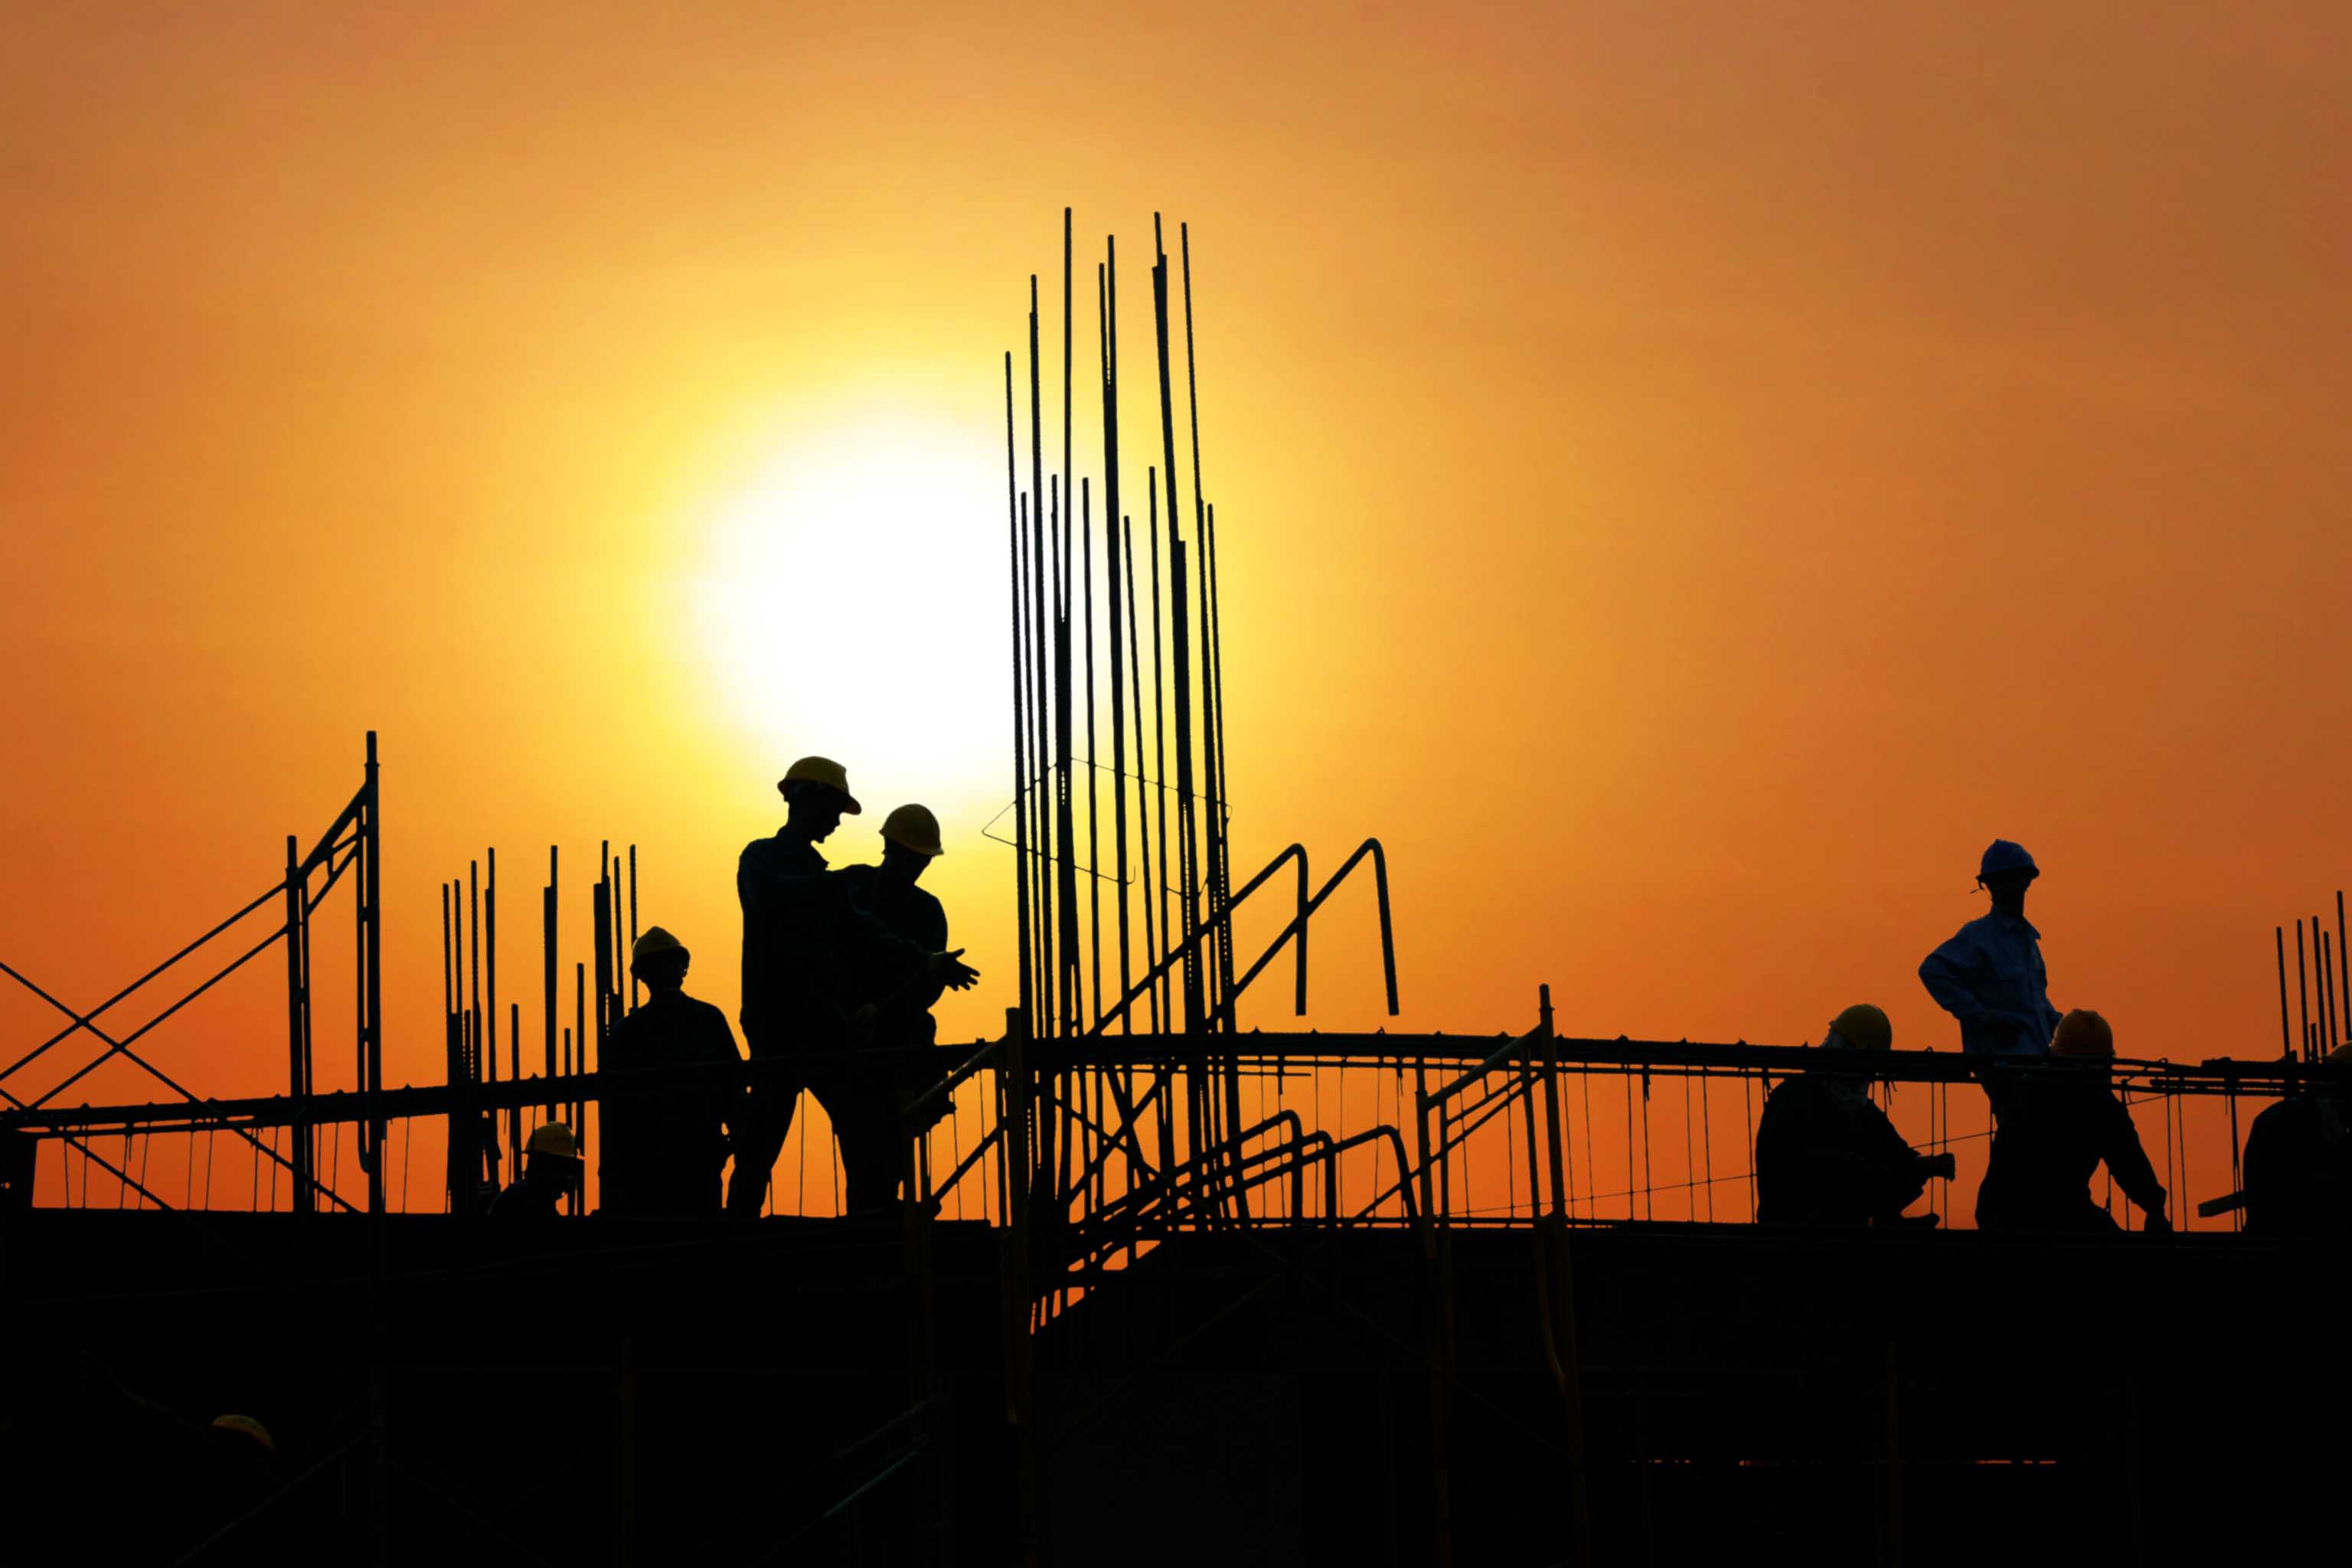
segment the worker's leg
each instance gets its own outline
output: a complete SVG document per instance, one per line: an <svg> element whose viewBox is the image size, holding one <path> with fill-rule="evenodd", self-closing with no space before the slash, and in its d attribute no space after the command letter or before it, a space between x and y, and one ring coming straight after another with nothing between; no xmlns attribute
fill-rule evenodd
<svg viewBox="0 0 2352 1568"><path fill-rule="evenodd" d="M886 1208L895 1203L902 1173L896 1104L886 1079L868 1073L835 1079L813 1087L833 1121L839 1145L845 1187L845 1205L847 1213L857 1214Z"/></svg>
<svg viewBox="0 0 2352 1568"><path fill-rule="evenodd" d="M746 1218L758 1217L767 1194L771 1172L787 1139L803 1084L796 1075L766 1073L755 1080L743 1111L746 1125L735 1142L735 1166L726 1194L726 1210L730 1215ZM779 1059L775 1055L763 1055L755 1047L753 1059L772 1061Z"/></svg>

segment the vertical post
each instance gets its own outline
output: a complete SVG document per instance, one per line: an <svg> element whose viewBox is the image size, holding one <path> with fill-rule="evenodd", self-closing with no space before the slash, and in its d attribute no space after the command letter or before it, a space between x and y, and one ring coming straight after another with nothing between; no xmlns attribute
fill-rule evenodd
<svg viewBox="0 0 2352 1568"><path fill-rule="evenodd" d="M300 868L298 838L289 834L286 840L285 901L289 1046L289 1091L293 1115L289 1126L292 1212L304 1215L315 1211L310 1127L307 1114L312 1085L308 1025L306 876Z"/></svg>
<svg viewBox="0 0 2352 1568"><path fill-rule="evenodd" d="M369 1100L368 1169L370 1214L380 1216L384 1213L385 1193L383 1161L385 1125L379 1108L382 1090L382 1049L380 792L376 733L367 732L361 850L360 918L363 933L363 959L361 982L364 1078L362 1088Z"/></svg>
<svg viewBox="0 0 2352 1568"><path fill-rule="evenodd" d="M1042 456L1042 369L1040 362L1037 279L1032 274L1029 325L1032 434L1032 484L1030 491L1030 521L1033 668L1034 700L1032 732L1040 781L1036 840L1040 854L1037 933L1040 945L1039 987L1035 994L1042 1012L1031 1020L1042 1038L1055 1032L1058 974L1054 957L1055 935L1051 878L1045 874L1052 833L1043 785L1050 767L1047 741L1051 676L1045 544L1048 524L1045 510L1047 490Z"/></svg>
<svg viewBox="0 0 2352 1568"><path fill-rule="evenodd" d="M551 845L549 879L542 892L543 1075L550 1079L558 1076L558 847ZM543 1104L542 1116L552 1116L557 1107L552 1094Z"/></svg>
<svg viewBox="0 0 2352 1568"><path fill-rule="evenodd" d="M634 1012L637 1005L638 989L630 963L639 932L638 879L635 845L628 846L627 919L627 946L623 949L624 972L629 978L628 1010Z"/></svg>

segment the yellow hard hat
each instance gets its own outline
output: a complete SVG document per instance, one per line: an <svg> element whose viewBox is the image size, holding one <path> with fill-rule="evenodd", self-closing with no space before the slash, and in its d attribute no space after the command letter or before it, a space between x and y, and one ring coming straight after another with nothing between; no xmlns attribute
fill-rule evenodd
<svg viewBox="0 0 2352 1568"><path fill-rule="evenodd" d="M691 957L686 946L665 929L656 925L647 929L634 942L631 952L630 963L633 970L640 967L650 957L671 952Z"/></svg>
<svg viewBox="0 0 2352 1568"><path fill-rule="evenodd" d="M881 836L888 842L913 852L934 858L943 854L940 826L933 813L919 804L908 804L894 809L887 815L881 827Z"/></svg>
<svg viewBox="0 0 2352 1568"><path fill-rule="evenodd" d="M240 1434L260 1445L264 1449L274 1455L276 1448L273 1437L264 1424L253 1417L238 1414L222 1414L215 1417L211 1424L212 1429Z"/></svg>
<svg viewBox="0 0 2352 1568"><path fill-rule="evenodd" d="M1891 1048L1892 1038L1891 1024L1883 1010L1872 1004L1857 1004L1845 1008L1831 1021L1830 1028L1849 1045L1864 1050L1884 1050Z"/></svg>
<svg viewBox="0 0 2352 1568"><path fill-rule="evenodd" d="M789 799L793 792L790 786L798 784L815 784L830 789L841 796L845 815L860 815L863 809L850 792L845 768L837 763L821 756L805 756L793 763L778 784L779 791Z"/></svg>
<svg viewBox="0 0 2352 1568"><path fill-rule="evenodd" d="M2058 1026L2051 1046L2052 1055L2069 1058L2105 1058L2114 1056L2113 1032L2109 1025L2097 1011L2076 1009L2067 1013Z"/></svg>
<svg viewBox="0 0 2352 1568"><path fill-rule="evenodd" d="M573 1135L569 1126L560 1121L550 1121L534 1130L527 1144L527 1152L530 1155L575 1161L579 1158Z"/></svg>

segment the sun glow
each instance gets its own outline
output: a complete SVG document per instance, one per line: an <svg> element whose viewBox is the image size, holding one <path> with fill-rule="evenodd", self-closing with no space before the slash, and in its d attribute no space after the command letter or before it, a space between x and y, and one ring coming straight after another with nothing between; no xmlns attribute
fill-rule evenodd
<svg viewBox="0 0 2352 1568"><path fill-rule="evenodd" d="M730 718L781 765L792 756L814 752L841 760L870 805L905 795L940 805L1003 794L1010 760L1003 733L1008 716L1006 542L1002 458L972 432L942 420L863 423L800 442L717 509L694 598L695 616Z"/></svg>

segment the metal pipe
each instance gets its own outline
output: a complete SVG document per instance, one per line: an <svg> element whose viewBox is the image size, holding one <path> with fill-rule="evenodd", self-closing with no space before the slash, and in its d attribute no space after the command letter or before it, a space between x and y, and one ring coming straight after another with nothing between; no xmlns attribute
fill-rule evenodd
<svg viewBox="0 0 2352 1568"><path fill-rule="evenodd" d="M381 1112L382 1079L381 889L381 804L376 731L367 731L362 795L366 804L362 826L362 921L364 930L363 1031L364 1088L371 1100L368 1140L369 1213L380 1216L385 1213L384 1148L386 1126ZM373 1268L382 1264L383 1233L378 1226L371 1250Z"/></svg>
<svg viewBox="0 0 2352 1568"><path fill-rule="evenodd" d="M304 1016L307 1007L303 958L305 922L304 897L307 882L299 866L299 845L297 836L286 836L286 925L289 1095L307 1101L311 1089ZM291 1125L292 1206L295 1213L314 1213L307 1128L299 1121Z"/></svg>

